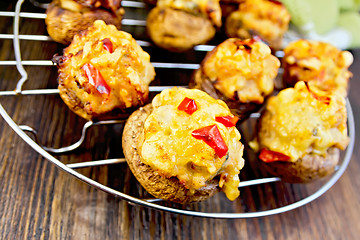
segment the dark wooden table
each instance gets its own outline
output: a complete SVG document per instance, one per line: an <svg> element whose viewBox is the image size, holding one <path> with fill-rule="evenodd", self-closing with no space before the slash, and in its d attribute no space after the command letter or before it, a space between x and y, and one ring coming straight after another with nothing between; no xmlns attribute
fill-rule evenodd
<svg viewBox="0 0 360 240"><path fill-rule="evenodd" d="M59 169L41 156L26 143L0 117L0 239L161 239L359 239L360 231L360 153L357 139L350 164L342 177L331 189L318 199L304 206L288 212L266 217L230 220L224 219L211 219L178 215L133 205L88 185ZM68 145L79 139L84 121L70 112L57 95L41 95L39 96L12 96L0 97L0 102L16 123L30 126L37 130L39 141L48 146L60 147ZM259 211L282 206L307 196L317 187L323 183L321 181L313 186L302 186L279 183L244 188L239 199L231 203L221 194L202 204L186 206L181 208L203 211L228 212L246 212ZM55 156L64 163L69 163L122 157L121 142L122 125L93 127L88 133L85 143L75 152ZM117 190L139 197L149 197L138 184L125 164L99 167L79 169L79 172ZM62 46L52 42L22 40L20 44L23 60L49 60L56 52L61 54ZM25 66L30 78L23 89L56 88L56 68L47 66ZM353 50L355 61L351 68L354 75L352 79L349 98L355 117L356 129L360 129L360 80L360 50ZM185 85L192 71L163 71L157 68L157 78L154 84L170 85L174 84ZM15 66L0 66L0 91L9 91L14 89L20 76ZM151 55L153 61L180 61L184 58L197 63L204 55L180 54L175 55L161 51L154 54L152 49L146 49ZM47 35L43 19L22 19L20 33ZM0 61L14 60L12 40L0 40ZM13 19L9 17L0 17L0 33L11 34ZM259 176L258 172L251 173L252 165L248 159L247 166L241 176L243 180ZM2 2L0 11L14 11L14 2ZM44 12L26 2L22 11ZM127 27L135 36L142 35L144 31ZM180 207L168 203L162 205ZM359 140L359 130L355 133Z"/></svg>

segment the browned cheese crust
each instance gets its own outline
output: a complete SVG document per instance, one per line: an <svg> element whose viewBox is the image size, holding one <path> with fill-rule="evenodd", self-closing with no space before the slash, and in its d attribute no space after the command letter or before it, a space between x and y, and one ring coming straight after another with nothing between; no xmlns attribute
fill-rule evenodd
<svg viewBox="0 0 360 240"><path fill-rule="evenodd" d="M257 104L253 102L249 102L243 103L236 99L232 99L228 98L223 94L215 88L212 82L203 72L201 66L200 69L196 70L190 83L190 88L194 88L202 90L206 92L215 99L219 99L225 102L228 106L231 112L235 115L239 117L240 122L248 118L250 114L259 110L263 104Z"/></svg>
<svg viewBox="0 0 360 240"><path fill-rule="evenodd" d="M215 28L210 20L201 16L197 16L183 11L169 8L162 8L156 7L150 11L147 20L147 29L150 37L155 44L162 48L172 51L185 51L190 49L196 45L205 43L214 37L216 31Z"/></svg>
<svg viewBox="0 0 360 240"><path fill-rule="evenodd" d="M61 7L58 1L56 0L49 4L46 13L47 15L45 21L47 28L48 33L53 40L60 43L66 45L70 44L75 34L81 31L86 29L92 25L95 20L103 20L105 23L115 25L119 29L121 29L121 22L124 11L121 7L114 12L113 12L100 8L95 8L84 12L80 11L72 11Z"/></svg>
<svg viewBox="0 0 360 240"><path fill-rule="evenodd" d="M68 47L64 49L64 55L54 57L53 61L57 63L59 76L58 77L60 96L73 112L88 120L100 120L126 117L137 108L145 104L148 100L148 86L155 76L155 72L153 67L150 62L150 57L136 42L131 35L125 32L117 30L115 26L111 25L107 25L102 21L98 20L87 30L75 35L74 39ZM104 47L110 45L111 51ZM103 43L106 39L108 44Z"/></svg>
<svg viewBox="0 0 360 240"><path fill-rule="evenodd" d="M345 97L347 96L349 81L353 74L348 69L353 61L353 57L351 53L347 51L343 51L328 43L316 41L304 40L299 40L289 44L284 50L284 56L282 59L282 63L284 71L283 78L285 85L292 87L299 81L304 81L311 85L328 92L336 92Z"/></svg>
<svg viewBox="0 0 360 240"><path fill-rule="evenodd" d="M183 204L193 202L201 201L206 199L218 192L218 182L216 179L209 182L207 186L193 192L184 187L177 178L173 177L171 178L167 178L161 175L150 167L142 162L138 152L138 144L142 138L145 120L150 114L152 110L152 105L150 104L134 112L128 119L123 132L122 144L125 157L130 168L136 178L145 189L148 192L155 197Z"/></svg>
<svg viewBox="0 0 360 240"><path fill-rule="evenodd" d="M246 39L255 36L259 36L274 49L281 49L282 45L282 39L285 32L287 31L290 19L290 15L284 6L279 2L264 0L244 0L239 6L237 10L232 12L226 19L225 26L226 34L230 37L237 37L242 39Z"/></svg>
<svg viewBox="0 0 360 240"><path fill-rule="evenodd" d="M227 17L231 12L236 11L241 3L245 1L246 0L221 0L219 1L220 5L222 14L222 17ZM157 0L143 0L146 4L153 5L153 6L157 4Z"/></svg>
<svg viewBox="0 0 360 240"><path fill-rule="evenodd" d="M100 7L108 9L114 12L115 12L120 8L121 4L121 0L72 0L86 7L93 8L100 8Z"/></svg>
<svg viewBox="0 0 360 240"><path fill-rule="evenodd" d="M270 54L270 49L264 44L253 39L242 40L235 38L230 38L225 41L209 52L201 63L200 68L195 71L189 84L190 88L194 88L202 90L206 92L215 99L219 99L225 102L233 114L239 117L240 121L246 120L250 114L259 110L263 104L265 99L270 95L273 90L274 82L280 63L278 59ZM265 53L267 49L269 53Z"/></svg>
<svg viewBox="0 0 360 240"><path fill-rule="evenodd" d="M308 154L294 162L276 161L277 162L266 163L260 160L259 161L266 171L273 175L280 177L283 181L291 183L307 183L317 179L319 179L333 173L339 161L340 155L340 151L337 147L332 147L327 150L327 154L323 156L312 154ZM267 126L261 127L268 122L271 117L268 111L264 111L258 123L258 135L267 135Z"/></svg>

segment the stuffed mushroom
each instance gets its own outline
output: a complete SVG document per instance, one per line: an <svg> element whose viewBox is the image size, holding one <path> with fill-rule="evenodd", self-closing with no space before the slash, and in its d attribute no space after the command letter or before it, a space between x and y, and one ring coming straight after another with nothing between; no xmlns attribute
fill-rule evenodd
<svg viewBox="0 0 360 240"><path fill-rule="evenodd" d="M244 164L243 155L243 146L240 141L240 134L235 126L237 119L229 110L223 101L214 99L204 92L192 89L172 88L163 91L154 98L151 104L139 109L130 116L124 128L123 137L123 149L125 157L131 170L139 182L149 193L158 198L183 204L193 202L205 200L220 190L224 192L231 201L239 197L239 173Z"/></svg>
<svg viewBox="0 0 360 240"><path fill-rule="evenodd" d="M219 0L158 0L156 7L151 10L147 18L147 30L150 37L155 44L160 47L172 51L177 51L177 52L189 50L194 46L199 44L203 44L213 38L216 32L216 27L221 27L221 11L219 3Z"/></svg>
<svg viewBox="0 0 360 240"><path fill-rule="evenodd" d="M336 92L345 97L347 96L348 84L352 74L348 69L353 61L353 57L351 53L347 51L341 51L334 46L328 43L308 40L299 40L289 44L284 50L284 55L282 62L284 70L283 77L284 83L288 86L294 86L297 81L306 81L309 85L323 90L329 92Z"/></svg>
<svg viewBox="0 0 360 240"><path fill-rule="evenodd" d="M241 40L235 38L231 38L222 43L206 55L199 68L194 74L193 79L190 83L190 87L203 90L215 98L220 99L226 102L232 112L243 120L247 118L249 114L258 110L264 102L265 98L273 92L274 88L274 80L277 76L280 65L280 61L276 57L272 55L269 47L261 41L254 39Z"/></svg>
<svg viewBox="0 0 360 240"><path fill-rule="evenodd" d="M130 34L122 31L118 31L114 25L106 25L102 20L97 20L89 29L76 35L70 45L64 49L64 56L55 56L53 60L58 64L58 77L60 96L73 112L86 119L91 120L96 120L122 117L126 117L136 108L143 105L147 102L149 90L148 87L155 75L154 69L151 63L149 54L143 51Z"/></svg>
<svg viewBox="0 0 360 240"><path fill-rule="evenodd" d="M71 42L75 34L80 31L84 30L91 26L95 20L102 20L117 27L119 30L121 27L121 22L124 11L120 4L121 0L53 0L49 5L47 9L45 22L47 26L47 30L50 36L55 41L67 45Z"/></svg>
<svg viewBox="0 0 360 240"><path fill-rule="evenodd" d="M240 4L238 9L230 14L226 19L225 28L226 32L229 37L236 37L242 39L250 38L254 36L258 36L266 42L275 50L282 48L282 39L285 32L287 31L290 20L290 15L284 5L277 1L273 0L247 0Z"/></svg>
<svg viewBox="0 0 360 240"><path fill-rule="evenodd" d="M325 176L333 172L339 160L340 154L340 150L344 150L350 141L347 135L347 112L344 98L337 94L328 94L318 89L311 87L304 82L297 82L294 88L290 88L280 91L278 95L269 98L266 108L259 122L257 140L249 144L255 149L260 151L259 158L265 168L272 174L280 177L285 181L293 183L306 183Z"/></svg>
<svg viewBox="0 0 360 240"><path fill-rule="evenodd" d="M232 12L238 9L239 5L240 4L246 0L221 0L219 1L222 14L222 17L226 17ZM143 0L145 3L151 6L155 6L157 2L157 0Z"/></svg>

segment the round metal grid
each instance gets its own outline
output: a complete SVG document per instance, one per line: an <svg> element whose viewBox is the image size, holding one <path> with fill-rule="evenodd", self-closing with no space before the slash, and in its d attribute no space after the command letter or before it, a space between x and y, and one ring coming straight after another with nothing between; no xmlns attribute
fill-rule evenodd
<svg viewBox="0 0 360 240"><path fill-rule="evenodd" d="M144 199L140 199L121 192L104 185L74 170L75 168L84 166L88 167L123 162L123 159L108 159L99 164L95 162L87 163L64 164L48 152L53 152L54 149L43 147L26 134L25 131L35 132L27 126L19 126L8 114L0 103L0 113L9 125L23 140L44 157L61 169L90 185L115 196L134 204L164 211L192 216L211 218L249 218L266 216L286 212L302 206L318 198L333 186L343 174L349 164L353 150L355 141L355 133L353 113L349 102L347 99L348 123L348 133L350 141L343 158L336 172L313 193L308 196L303 198L288 205L264 211L237 213L201 212L202 211L184 210L179 208L160 205L156 203L157 199L148 200ZM43 94L57 94L57 89L39 90L22 90L22 85L27 79L27 74L22 65L43 65L48 66L52 65L51 61L46 60L42 61L32 61L26 62L21 60L21 55L19 43L19 39L36 39L42 41L46 41L50 40L48 36L23 36L19 35L19 17L27 17L44 18L45 16L40 14L24 13L20 12L21 6L24 0L18 0L16 7L15 12L6 12L0 13L0 16L14 16L14 34L11 36L0 35L1 39L12 38L14 42L14 49L16 60L12 62L0 63L4 65L16 65L22 77L18 82L17 87L15 91L1 91L0 96L32 95ZM154 67L169 68L197 69L198 64L153 63ZM240 187L275 182L281 180L275 177L273 178L262 178L242 182ZM141 2L123 1L123 5L130 7L145 7ZM124 23L132 25L143 24L145 22L138 20L124 19ZM202 45L195 48L198 51L206 51L211 50L213 46ZM166 87L160 86L158 87L153 87L153 91L160 91ZM149 42L138 41L140 45L145 46L149 45ZM86 123L91 126L93 122ZM84 127L83 132L87 130Z"/></svg>

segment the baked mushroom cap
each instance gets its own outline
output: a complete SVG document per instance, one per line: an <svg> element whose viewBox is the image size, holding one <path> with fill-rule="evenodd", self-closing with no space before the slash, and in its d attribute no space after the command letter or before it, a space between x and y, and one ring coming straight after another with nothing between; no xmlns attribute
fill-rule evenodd
<svg viewBox="0 0 360 240"><path fill-rule="evenodd" d="M121 7L113 11L107 9L101 8L81 8L82 10L76 8L72 9L62 7L60 0L55 0L50 3L46 11L46 17L45 22L47 26L47 30L51 38L55 41L66 45L70 44L75 34L90 27L96 20L103 20L105 23L114 25L119 29L121 29L121 22L124 11Z"/></svg>
<svg viewBox="0 0 360 240"><path fill-rule="evenodd" d="M242 120L246 119L250 113L257 111L262 105L266 97L272 93L274 88L274 79L276 78L280 64L280 62L275 56L271 55L271 50L267 45L254 39L241 40L236 38L232 38L226 40L206 55L199 68L194 74L189 87L200 89L206 92L211 96L217 99L221 99L229 106L230 110Z"/></svg>
<svg viewBox="0 0 360 240"><path fill-rule="evenodd" d="M142 162L138 152L139 148L138 144L140 136L143 134L144 123L146 119L150 114L152 110L152 105L148 104L133 113L129 118L124 128L122 143L124 154L129 167L136 178L145 189L147 191L152 195L163 200L185 204L186 203L196 202L204 200L212 196L219 191L218 180L216 179L209 181L206 186L194 191L188 189L175 177L168 178L162 175L157 171Z"/></svg>
<svg viewBox="0 0 360 240"><path fill-rule="evenodd" d="M240 4L238 9L230 14L227 18L225 24L225 28L226 34L230 37L235 37L245 39L255 36L259 36L274 49L281 49L282 45L282 39L285 32L287 31L290 20L290 15L286 8L279 1L259 0L247 0Z"/></svg>
<svg viewBox="0 0 360 240"><path fill-rule="evenodd" d="M125 126L123 134L123 146L124 154L135 176L148 192L158 198L183 203L203 200L211 196L220 189L231 200L236 199L239 195L238 185L240 181L239 172L245 162L242 158L243 146L240 141L240 134L236 128L236 117L232 115L224 102L212 98L202 91L179 88L171 88L163 91L153 99L152 105L142 108L131 115Z"/></svg>
<svg viewBox="0 0 360 240"><path fill-rule="evenodd" d="M136 108L145 104L148 99L149 85L155 75L154 69L150 62L150 57L136 42L131 35L125 32L117 30L115 26L111 25L106 25L102 20L97 20L91 28L76 35L70 45L64 49L64 55L55 57L54 60L58 65L58 77L60 96L73 112L88 120L97 120L113 118L126 117Z"/></svg>
<svg viewBox="0 0 360 240"><path fill-rule="evenodd" d="M344 150L348 143L346 120L347 116L346 112L345 101L342 97L336 94L330 95L319 95L325 93L309 88L304 82L300 82L295 85L295 88L290 88L283 90L276 96L270 97L265 110L259 120L257 135L257 142L250 143L255 149L261 151L259 157L264 164L265 168L271 173L280 177L285 181L290 182L308 182L325 176L333 172L339 160L340 150Z"/></svg>
<svg viewBox="0 0 360 240"><path fill-rule="evenodd" d="M219 0L205 0L207 1L201 0L158 0L157 3L157 7L164 8L168 8L180 10L191 14L201 16L205 18L208 18L215 26L219 27L222 25L221 18L221 11L219 3Z"/></svg>
<svg viewBox="0 0 360 240"><path fill-rule="evenodd" d="M112 12L116 12L121 6L121 0L59 0L62 1L73 1L85 7L92 8L90 9L97 8L103 8L111 10Z"/></svg>
<svg viewBox="0 0 360 240"><path fill-rule="evenodd" d="M347 96L348 84L352 74L348 69L353 61L353 57L351 53L347 51L343 51L328 43L311 40L302 40L304 39L290 43L284 50L284 55L282 62L284 71L283 76L284 83L288 86L292 87L299 81L304 81L313 87L316 87L324 91L332 92L336 92L345 97Z"/></svg>
<svg viewBox="0 0 360 240"><path fill-rule="evenodd" d="M308 183L326 176L333 173L339 161L340 155L340 150L335 147L331 147L326 150L325 154L321 155L313 153L309 153L299 158L295 161L281 161L265 162L260 160L261 164L259 165L262 167L268 172L273 175L280 177L283 181L291 183ZM265 135L269 134L270 121L271 115L268 111L264 111L259 122L258 127L258 139Z"/></svg>
<svg viewBox="0 0 360 240"><path fill-rule="evenodd" d="M160 47L171 51L175 51L179 52L189 50L194 46L199 44L203 44L213 38L216 32L215 26L220 27L222 23L221 20L221 9L219 4L219 0L158 0L155 8L150 11L147 20L147 30L150 37L154 43Z"/></svg>
<svg viewBox="0 0 360 240"><path fill-rule="evenodd" d="M262 166L271 174L279 177L283 180L290 183L308 183L326 176L333 173L335 169L338 164L340 156L340 150L334 147L330 147L327 151L325 156L322 156L314 154L307 154L301 158L294 162L279 161L268 163L262 162Z"/></svg>
<svg viewBox="0 0 360 240"><path fill-rule="evenodd" d="M207 18L200 16L194 15L184 11L175 9L155 7L149 13L147 19L147 31L150 37L155 44L160 47L172 51L179 52L188 50L196 45L205 43L214 37L216 30L211 21Z"/></svg>
<svg viewBox="0 0 360 240"><path fill-rule="evenodd" d="M221 10L221 15L222 17L226 17L232 12L238 9L240 3L244 2L246 0L221 0L219 1ZM156 5L158 1L156 0L144 0L144 2L150 5Z"/></svg>

